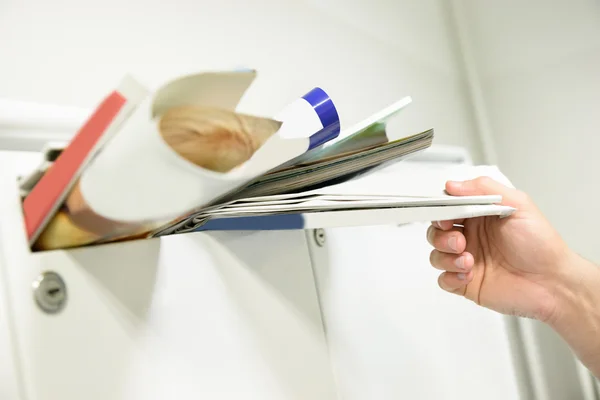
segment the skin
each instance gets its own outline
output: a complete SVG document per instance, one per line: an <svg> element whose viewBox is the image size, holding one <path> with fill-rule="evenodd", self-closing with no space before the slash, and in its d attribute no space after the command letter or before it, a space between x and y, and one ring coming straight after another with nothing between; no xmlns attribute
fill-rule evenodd
<svg viewBox="0 0 600 400"><path fill-rule="evenodd" d="M600 377L600 268L573 252L525 193L505 186L489 178L483 177L468 181L446 183L446 190L449 194L458 196L499 194L503 196L502 204L514 207L518 210L508 218L484 217L455 221L435 221L428 230L427 238L434 248L430 259L432 266L443 271L438 280L439 286L448 292L462 296L482 306L504 314L537 319L551 326L569 345L580 359L596 377Z"/></svg>

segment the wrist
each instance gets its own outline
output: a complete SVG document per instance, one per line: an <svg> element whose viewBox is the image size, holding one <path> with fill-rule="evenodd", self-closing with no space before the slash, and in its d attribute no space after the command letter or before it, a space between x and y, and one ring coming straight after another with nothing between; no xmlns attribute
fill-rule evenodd
<svg viewBox="0 0 600 400"><path fill-rule="evenodd" d="M554 300L554 310L545 322L564 339L581 359L585 360L600 352L600 268L572 251L560 267L551 289L552 296Z"/></svg>
<svg viewBox="0 0 600 400"><path fill-rule="evenodd" d="M552 281L550 290L554 299L555 303L554 311L545 322L555 328L560 328L578 315L583 316L584 313L595 313L600 307L600 268L577 254L571 251L566 258L562 261L557 273Z"/></svg>

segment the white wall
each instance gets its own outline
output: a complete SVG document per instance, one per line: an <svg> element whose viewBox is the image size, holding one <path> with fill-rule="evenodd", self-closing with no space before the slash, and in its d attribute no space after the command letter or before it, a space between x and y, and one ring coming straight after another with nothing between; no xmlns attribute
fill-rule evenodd
<svg viewBox="0 0 600 400"><path fill-rule="evenodd" d="M229 0L119 1L85 2L74 0L2 0L0 6L0 97L91 107L114 86L125 73L132 72L152 86L173 74L207 69L245 66L259 69L259 77L240 106L240 110L272 115L288 102L317 85L328 91L338 106L343 125L350 125L407 94L414 98L414 103L393 125L397 136L432 127L436 128L435 143L465 145L478 161L480 153L466 97L459 63L453 50L452 32L447 22L446 3L440 0L403 1L329 0L282 1L278 0L241 1Z"/></svg>
<svg viewBox="0 0 600 400"><path fill-rule="evenodd" d="M500 167L513 183L530 194L572 247L585 256L600 263L600 252L597 229L600 218L595 214L590 214L588 204L595 206L600 195L600 161L597 157L597 150L600 146L600 128L598 114L600 107L600 2L596 0L505 0L501 2L489 0L456 0L456 4L460 6L467 47L475 64L484 105L493 136L493 143ZM535 343L538 365L546 368L532 382L539 389L546 384L546 389L537 392L541 399L582 398L572 358L566 345L544 325L523 321L522 326Z"/></svg>
<svg viewBox="0 0 600 400"><path fill-rule="evenodd" d="M596 0L538 0L525 2L514 0L499 2L488 0L469 0L466 7L470 41L479 69L486 107L492 125L496 150L501 168L519 186L528 191L573 247L586 256L600 263L600 248L596 234L598 219L589 216L584 204L586 196L600 196L600 186L596 185L600 168L597 150L600 145L600 130L597 117L600 104L600 3Z"/></svg>

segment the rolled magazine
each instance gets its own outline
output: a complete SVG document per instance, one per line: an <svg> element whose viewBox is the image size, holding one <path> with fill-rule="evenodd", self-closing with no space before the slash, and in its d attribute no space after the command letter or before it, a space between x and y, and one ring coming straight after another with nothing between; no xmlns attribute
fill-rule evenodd
<svg viewBox="0 0 600 400"><path fill-rule="evenodd" d="M347 198L330 191L318 192L369 174L428 148L435 136L432 129L396 140L389 140L385 123L412 101L408 96L347 129L342 130L336 107L325 91L317 86L285 107L274 117L251 115L237 111L238 103L256 77L256 71L247 70L228 72L207 72L174 78L152 92L129 76L101 102L85 124L50 165L45 161L43 171L31 174L22 184L24 218L33 251L67 248L202 230L210 220L227 217L271 216L310 212L418 207L492 205L498 198L480 198L448 201L444 198L413 200L397 196L379 197L358 192ZM497 216L501 209L489 209Z"/></svg>

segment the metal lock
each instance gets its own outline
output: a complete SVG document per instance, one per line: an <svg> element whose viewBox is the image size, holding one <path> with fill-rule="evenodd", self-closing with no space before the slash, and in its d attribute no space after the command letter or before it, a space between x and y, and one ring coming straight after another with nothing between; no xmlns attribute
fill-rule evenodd
<svg viewBox="0 0 600 400"><path fill-rule="evenodd" d="M314 238L316 243L319 247L323 247L326 243L326 239L325 230L321 228L314 230Z"/></svg>
<svg viewBox="0 0 600 400"><path fill-rule="evenodd" d="M41 274L33 283L34 298L39 308L46 313L53 314L60 312L65 306L67 298L67 293L66 286L62 278L56 273L49 271Z"/></svg>

